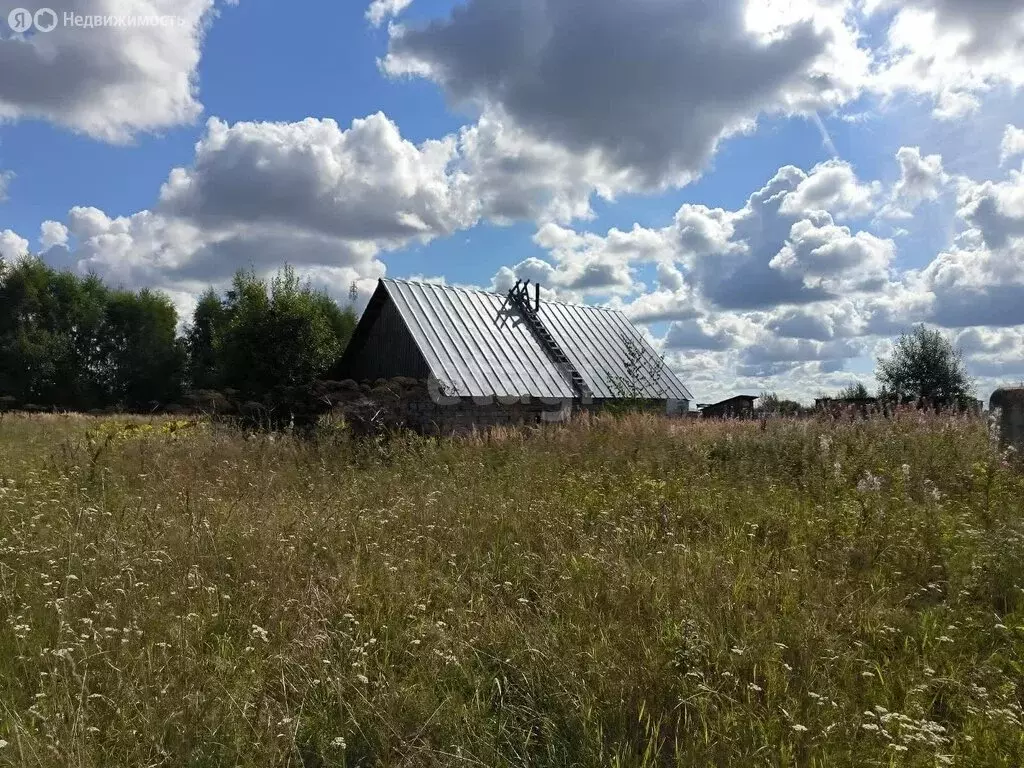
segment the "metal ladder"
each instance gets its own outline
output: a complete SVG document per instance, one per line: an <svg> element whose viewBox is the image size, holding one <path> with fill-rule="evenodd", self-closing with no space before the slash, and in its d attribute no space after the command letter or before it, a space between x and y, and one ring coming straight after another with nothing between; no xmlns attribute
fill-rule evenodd
<svg viewBox="0 0 1024 768"><path fill-rule="evenodd" d="M593 398L593 393L556 340L547 329L536 310L531 304L528 291L529 279L524 283L518 279L516 285L508 291L508 299L520 312L530 330L559 369L568 376L573 388L581 399L588 400ZM539 303L539 284L537 295Z"/></svg>

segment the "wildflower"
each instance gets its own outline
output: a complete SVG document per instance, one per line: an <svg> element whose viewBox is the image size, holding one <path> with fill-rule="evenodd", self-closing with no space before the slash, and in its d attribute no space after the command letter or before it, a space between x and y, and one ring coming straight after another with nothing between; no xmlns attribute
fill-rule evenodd
<svg viewBox="0 0 1024 768"><path fill-rule="evenodd" d="M861 727L862 729L870 731L879 731L879 726L873 723L864 723Z"/></svg>
<svg viewBox="0 0 1024 768"><path fill-rule="evenodd" d="M807 727L801 724L793 724L791 727L792 730L796 732L801 733L808 731Z"/></svg>
<svg viewBox="0 0 1024 768"><path fill-rule="evenodd" d="M362 674L357 674L356 677L359 682L365 685L369 684L370 680L366 675Z"/></svg>
<svg viewBox="0 0 1024 768"><path fill-rule="evenodd" d="M880 491L882 486L880 477L874 475L869 471L865 470L865 475L857 482L857 491L862 494L872 493Z"/></svg>
<svg viewBox="0 0 1024 768"><path fill-rule="evenodd" d="M0 739L0 749L2 749L6 748L9 744L6 740Z"/></svg>
<svg viewBox="0 0 1024 768"><path fill-rule="evenodd" d="M347 744L344 738L339 736L334 738L330 743L332 747L343 750L347 748Z"/></svg>

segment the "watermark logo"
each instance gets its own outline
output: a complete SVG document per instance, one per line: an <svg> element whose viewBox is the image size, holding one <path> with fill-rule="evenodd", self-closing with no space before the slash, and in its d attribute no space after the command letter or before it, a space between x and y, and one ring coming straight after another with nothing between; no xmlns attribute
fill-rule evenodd
<svg viewBox="0 0 1024 768"><path fill-rule="evenodd" d="M183 17L170 15L144 15L78 14L71 12L59 13L46 6L35 11L20 7L12 10L8 15L8 26L17 34L26 34L34 29L39 32L50 32L60 25L65 27L86 29L90 28L111 27L131 28L142 27L182 27L188 25L188 20Z"/></svg>
<svg viewBox="0 0 1024 768"><path fill-rule="evenodd" d="M41 32L50 32L57 26L58 20L56 12L48 8L44 8L37 10L33 17L33 22L36 29Z"/></svg>
<svg viewBox="0 0 1024 768"><path fill-rule="evenodd" d="M12 10L8 16L8 24L14 33L25 34L34 28L41 32L50 32L59 24L59 18L56 12L49 8L41 8L33 12L28 9L19 7Z"/></svg>

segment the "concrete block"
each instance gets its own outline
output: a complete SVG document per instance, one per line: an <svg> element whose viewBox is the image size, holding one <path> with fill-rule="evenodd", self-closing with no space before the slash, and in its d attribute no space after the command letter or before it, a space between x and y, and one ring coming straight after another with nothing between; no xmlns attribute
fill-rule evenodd
<svg viewBox="0 0 1024 768"><path fill-rule="evenodd" d="M1024 387L1020 388L1009 388L997 390L992 396L990 402L990 408L993 410L1000 409L1000 435L1003 446L1013 446L1024 456Z"/></svg>

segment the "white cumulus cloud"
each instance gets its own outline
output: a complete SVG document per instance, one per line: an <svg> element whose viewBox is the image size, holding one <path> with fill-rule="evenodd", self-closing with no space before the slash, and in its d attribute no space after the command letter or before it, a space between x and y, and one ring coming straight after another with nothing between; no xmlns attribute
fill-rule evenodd
<svg viewBox="0 0 1024 768"><path fill-rule="evenodd" d="M40 118L105 141L127 142L138 132L152 131L193 122L203 111L197 96L197 72L205 28L212 18L214 0L69 0L55 10L62 21L51 32L0 39L0 121ZM128 26L94 26L88 28L62 24L65 13L80 16L123 16L170 17L174 23ZM5 19L18 2L0 0L0 18Z"/></svg>

